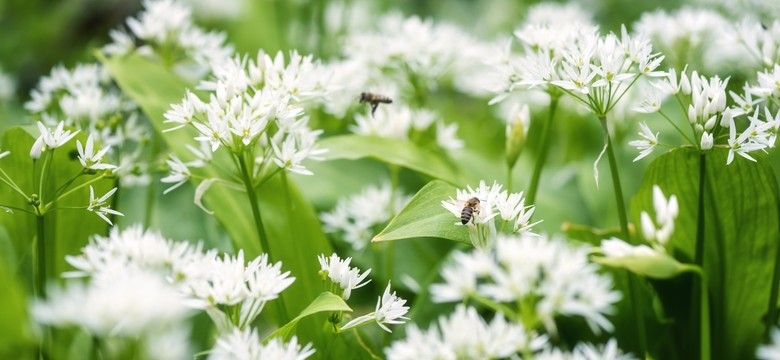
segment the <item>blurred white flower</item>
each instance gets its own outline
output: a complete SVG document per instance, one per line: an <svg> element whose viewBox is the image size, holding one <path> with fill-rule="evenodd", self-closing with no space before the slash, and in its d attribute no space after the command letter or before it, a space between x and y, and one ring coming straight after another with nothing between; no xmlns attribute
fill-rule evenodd
<svg viewBox="0 0 780 360"><path fill-rule="evenodd" d="M145 271L112 265L113 270L109 271L111 276L100 277L85 285L79 282L70 282L65 288L55 288L50 291L49 299L36 301L32 306L33 317L40 323L59 327L78 326L87 330L91 335L99 337L126 337L130 338L152 336L178 324L187 317L188 311L179 294L159 277Z"/></svg>
<svg viewBox="0 0 780 360"><path fill-rule="evenodd" d="M489 275L495 265L492 254L486 251L477 250L471 253L455 252L452 256L451 262L446 266L442 268L441 273L444 283L431 284L430 291L433 302L455 302L467 299L473 294L477 294L477 289L478 279Z"/></svg>
<svg viewBox="0 0 780 360"><path fill-rule="evenodd" d="M780 330L776 327L771 330L771 341L770 343L759 346L756 352L756 358L763 360L773 360L780 359Z"/></svg>
<svg viewBox="0 0 780 360"><path fill-rule="evenodd" d="M385 351L387 358L393 360L438 359L473 359L510 358L515 354L527 351L533 352L540 349L546 345L548 338L525 330L521 325L508 322L499 312L489 324L479 316L474 308L458 305L454 313L447 317L443 316L439 318L438 327L434 325L424 332L413 325L409 327L406 338L394 342Z"/></svg>
<svg viewBox="0 0 780 360"><path fill-rule="evenodd" d="M352 290L362 287L369 283L371 279L366 280L372 269L369 269L361 273L357 267L350 267L351 257L342 260L335 252L329 258L319 254L318 258L321 268L320 273L324 278L328 278L331 282L343 290L341 295L346 301L350 298Z"/></svg>
<svg viewBox="0 0 780 360"><path fill-rule="evenodd" d="M729 150L727 158L727 165L733 161L734 153L754 162L757 161L749 155L748 152L765 149L766 145L759 143L753 142L750 137L755 129L755 123L751 123L748 128L738 135L737 135L734 121L732 118L729 128L729 135L728 142Z"/></svg>
<svg viewBox="0 0 780 360"><path fill-rule="evenodd" d="M339 235L342 239L351 245L353 249L360 250L364 248L375 234L375 228L388 222L394 214L401 210L409 201L410 196L403 194L400 190L393 195L389 181L379 186L368 186L356 194L339 200L334 208L329 212L324 212L319 215L326 232Z"/></svg>
<svg viewBox="0 0 780 360"><path fill-rule="evenodd" d="M589 343L578 343L572 352L572 359L591 360L633 360L638 359L629 353L627 354L622 353L618 346L617 342L614 338L610 338L606 344L602 345L596 345Z"/></svg>
<svg viewBox="0 0 780 360"><path fill-rule="evenodd" d="M375 311L366 315L361 316L352 320L340 328L340 332L363 324L369 322L374 321L384 330L390 333L392 332L387 325L390 324L401 324L410 319L403 316L409 311L409 306L405 306L406 300L397 296L395 292L390 293L391 285L389 281L383 295L378 299Z"/></svg>
<svg viewBox="0 0 780 360"><path fill-rule="evenodd" d="M223 335L218 338L214 347L209 353L208 360L243 360L266 359L291 360L302 360L307 358L312 355L315 351L310 343L304 346L298 344L297 337L293 336L287 343L283 343L281 339L277 338L273 338L264 344L262 340L255 329L248 328L243 330L238 329L234 329L230 332Z"/></svg>

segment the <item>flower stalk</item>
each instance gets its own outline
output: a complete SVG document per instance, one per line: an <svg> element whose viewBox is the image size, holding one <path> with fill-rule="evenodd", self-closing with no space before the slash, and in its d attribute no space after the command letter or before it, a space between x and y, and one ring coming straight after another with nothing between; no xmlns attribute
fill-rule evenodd
<svg viewBox="0 0 780 360"><path fill-rule="evenodd" d="M541 136L542 142L540 143L538 157L535 164L526 198L529 205L536 205L535 199L537 192L542 171L546 163L547 156L549 152L552 125L557 108L559 97L557 94L550 93L550 103L548 113L548 119L543 123Z"/></svg>

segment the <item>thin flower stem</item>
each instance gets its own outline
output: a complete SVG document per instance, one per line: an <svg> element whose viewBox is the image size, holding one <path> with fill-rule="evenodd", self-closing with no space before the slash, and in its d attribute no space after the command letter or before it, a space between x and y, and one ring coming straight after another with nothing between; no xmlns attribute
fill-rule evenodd
<svg viewBox="0 0 780 360"><path fill-rule="evenodd" d="M39 183L38 194L39 198L43 203L44 197L43 198L44 188L45 173L47 168L51 161L49 160L53 157L54 153L54 149L49 153L48 153L44 160L43 164L41 168Z"/></svg>
<svg viewBox="0 0 780 360"><path fill-rule="evenodd" d="M46 293L45 285L47 277L46 270L46 248L44 219L43 215L38 215L36 218L36 228L37 232L35 257L34 261L36 268L36 273L35 292L37 297L43 299L47 298Z"/></svg>
<svg viewBox="0 0 780 360"><path fill-rule="evenodd" d="M150 171L150 180L146 188L146 196L144 206L144 215L143 224L144 228L148 228L151 224L152 216L154 209L156 195L157 183L156 178L158 173ZM159 151L161 138L155 130L151 135L150 140L151 144L150 149L150 162L157 158L157 154Z"/></svg>
<svg viewBox="0 0 780 360"><path fill-rule="evenodd" d="M599 120L602 126L604 140L607 146L607 152L609 161L610 169L618 212L620 224L624 239L629 243L632 243L629 230L626 210L619 176L618 167L605 116L601 116ZM647 342L645 330L643 307L638 293L639 289L633 274L628 272L629 293L631 302L634 308L634 314L640 346L640 354L644 354L647 349Z"/></svg>
<svg viewBox="0 0 780 360"><path fill-rule="evenodd" d="M552 123L555 117L559 96L551 94L547 121L543 123L542 132L542 141L540 145L539 155L535 164L526 198L529 205L536 205L535 199L537 192L542 171L545 165L550 145Z"/></svg>
<svg viewBox="0 0 780 360"><path fill-rule="evenodd" d="M767 315L765 318L766 325L765 326L765 338L768 342L770 338L770 331L777 322L777 307L776 305L778 301L778 289L780 286L780 246L779 245L776 253L774 270L769 299Z"/></svg>
<svg viewBox="0 0 780 360"><path fill-rule="evenodd" d="M510 193L512 193L512 179L513 165L515 164L511 164L507 162L506 167L506 190Z"/></svg>
<svg viewBox="0 0 780 360"><path fill-rule="evenodd" d="M0 168L0 173L5 177L0 177L0 181L7 184L10 187L15 191L21 195L27 200L30 200L27 196L5 171Z"/></svg>
<svg viewBox="0 0 780 360"><path fill-rule="evenodd" d="M364 341L357 327L353 328L356 338L357 339L359 344L369 355L372 359L376 359L381 360L382 358L376 355L371 349Z"/></svg>
<svg viewBox="0 0 780 360"><path fill-rule="evenodd" d="M693 145L696 146L698 145L688 136L663 112L659 110L658 112L687 140Z"/></svg>
<svg viewBox="0 0 780 360"><path fill-rule="evenodd" d="M77 186L63 194L59 196L53 201L47 204L45 208L46 208L55 202L60 200L66 197L76 191L80 189L90 185L104 178L105 177L105 173L103 173L97 177Z"/></svg>
<svg viewBox="0 0 780 360"><path fill-rule="evenodd" d="M36 213L26 209L8 205L0 204L0 210L3 210L3 208L19 211L32 215L37 215Z"/></svg>

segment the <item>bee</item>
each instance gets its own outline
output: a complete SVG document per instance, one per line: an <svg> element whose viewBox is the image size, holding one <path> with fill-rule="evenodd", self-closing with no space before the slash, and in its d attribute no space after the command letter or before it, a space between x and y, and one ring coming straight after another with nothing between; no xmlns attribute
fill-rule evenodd
<svg viewBox="0 0 780 360"><path fill-rule="evenodd" d="M480 205L480 201L477 197L472 197L465 202L464 207L461 212L461 223L464 225L473 220L474 213L479 214L479 210L476 208Z"/></svg>
<svg viewBox="0 0 780 360"><path fill-rule="evenodd" d="M388 104L392 103L392 99L386 96L378 94L367 92L362 92L360 95L360 103L367 103L371 104L371 112L372 118L376 110L380 103Z"/></svg>

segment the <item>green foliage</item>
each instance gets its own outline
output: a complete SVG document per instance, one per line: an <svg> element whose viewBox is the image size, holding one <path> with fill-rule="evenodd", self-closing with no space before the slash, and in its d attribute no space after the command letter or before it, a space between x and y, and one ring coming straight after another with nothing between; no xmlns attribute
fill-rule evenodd
<svg viewBox="0 0 780 360"><path fill-rule="evenodd" d="M435 178L447 181L454 181L459 178L455 168L441 155L424 149L410 142L374 136L348 135L341 135L328 138L321 141L319 146L330 150L325 156L329 159L349 159L353 160L368 157L380 160L387 163L404 167Z"/></svg>
<svg viewBox="0 0 780 360"><path fill-rule="evenodd" d="M0 298L0 334L4 334L0 338L0 358L11 359L27 359L32 357L33 352L31 348L33 344L27 313L27 301L24 289L19 282L11 268L7 266L6 259L0 256L0 284L3 284L3 294Z"/></svg>
<svg viewBox="0 0 780 360"><path fill-rule="evenodd" d="M777 182L771 170L764 162L755 163L739 158L730 165L725 165L726 149L714 149L702 156L694 149L682 148L661 156L651 164L640 189L632 203L632 215L635 223L639 223L639 212L652 208L652 186L658 184L666 196L677 195L681 211L676 221L676 229L670 241L677 258L691 263L696 260L697 231L703 231L703 267L708 280L711 309L712 353L714 357L723 359L750 358L766 331L765 317L769 308L775 307L770 302L770 290L777 279L774 269L780 238ZM688 287L689 293L667 292L670 287L663 283L657 289L666 307L688 307L695 289ZM697 342L690 334L690 319L677 319L683 323L673 328L678 334ZM704 211L703 228L698 228L698 211ZM703 196L703 207L698 207L700 194ZM704 192L699 194L699 186L702 179ZM682 312L667 308L670 314ZM682 342L681 346L690 346L692 342ZM703 177L699 176L702 164L704 168Z"/></svg>
<svg viewBox="0 0 780 360"><path fill-rule="evenodd" d="M280 337L287 341L292 335L299 321L304 318L317 313L328 312L342 312L344 311L351 312L352 310L344 301L341 297L330 292L323 292L315 299L296 317L286 324L279 328L267 337L265 341L276 337Z"/></svg>
<svg viewBox="0 0 780 360"><path fill-rule="evenodd" d="M434 180L421 189L401 211L393 218L385 229L374 237L373 241L377 242L422 237L434 237L467 243L471 242L468 232L464 226L454 226L458 219L441 206L441 201L454 196L457 188L439 180Z"/></svg>

